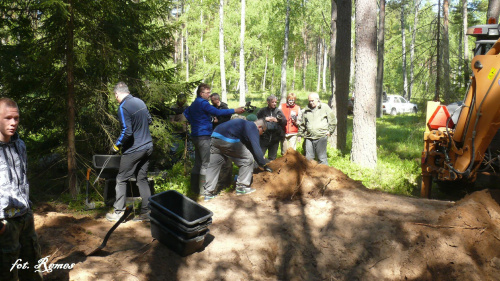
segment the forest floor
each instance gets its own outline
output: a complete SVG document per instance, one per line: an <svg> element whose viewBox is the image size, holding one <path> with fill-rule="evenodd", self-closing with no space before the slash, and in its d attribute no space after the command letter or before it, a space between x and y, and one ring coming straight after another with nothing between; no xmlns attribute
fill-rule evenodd
<svg viewBox="0 0 500 281"><path fill-rule="evenodd" d="M213 212L213 222L205 239L203 250L183 258L152 238L149 223L128 221L118 227L98 256L86 256L101 243L103 238L113 224L104 218L104 211L94 216L76 215L55 204L41 204L36 208L35 220L43 255L48 257L50 264L75 264L72 269L57 269L45 273L46 280L306 280L497 280L500 275L500 190L486 190L475 192L456 202L432 200L393 195L367 189L360 183L349 178L339 170L308 161L301 155L292 151L271 163L273 174L262 172L254 175L254 186L258 192L243 196L226 193L208 202L199 203Z"/></svg>

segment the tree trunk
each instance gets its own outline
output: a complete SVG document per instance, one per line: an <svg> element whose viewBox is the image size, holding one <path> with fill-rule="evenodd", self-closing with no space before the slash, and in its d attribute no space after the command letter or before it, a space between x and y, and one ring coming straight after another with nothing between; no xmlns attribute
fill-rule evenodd
<svg viewBox="0 0 500 281"><path fill-rule="evenodd" d="M376 0L358 0L355 5L356 7L356 19L363 19L362 22L356 21L356 43L355 50L356 54L355 73L355 95L353 129L351 160L361 166L369 168L374 168L377 162L376 131L376 79L377 57L376 49L377 35L377 17L376 13L377 9Z"/></svg>
<svg viewBox="0 0 500 281"><path fill-rule="evenodd" d="M186 24L186 34L185 38L186 50L185 58L186 66L186 81L189 81L189 56L188 39L188 29Z"/></svg>
<svg viewBox="0 0 500 281"><path fill-rule="evenodd" d="M274 84L275 68L275 59L273 56L272 68L273 72L272 73L271 90L271 92L274 92Z"/></svg>
<svg viewBox="0 0 500 281"><path fill-rule="evenodd" d="M180 60L182 65L184 62L184 46L185 42L184 37L184 33L182 29L181 32L181 43Z"/></svg>
<svg viewBox="0 0 500 281"><path fill-rule="evenodd" d="M469 49L467 35L466 36L468 24L467 17L468 19L468 13L467 0L462 0L462 5L463 31L462 38L464 46L464 57L463 55L464 60L462 65L464 78L464 84L466 85L469 79Z"/></svg>
<svg viewBox="0 0 500 281"><path fill-rule="evenodd" d="M320 37L319 42L317 48L318 52L317 57L317 68L318 66L317 73L317 85L316 92L319 92L320 88L321 77L322 61L321 63L322 55L322 50L323 50L321 38Z"/></svg>
<svg viewBox="0 0 500 281"><path fill-rule="evenodd" d="M293 71L292 87L292 91L295 91L295 86L296 72L296 68L297 58L294 58Z"/></svg>
<svg viewBox="0 0 500 281"><path fill-rule="evenodd" d="M303 51L303 55L302 74L302 79L303 91L306 91L306 82L307 64L307 51ZM307 46L307 31L305 28L302 34L304 45L305 46Z"/></svg>
<svg viewBox="0 0 500 281"><path fill-rule="evenodd" d="M265 91L266 85L266 80L268 65L268 52L266 52L266 57L264 73L262 83L262 91Z"/></svg>
<svg viewBox="0 0 500 281"><path fill-rule="evenodd" d="M441 59L440 52L441 54L440 45L440 25L441 7L440 8L441 2L442 1L438 0L438 14L437 25L436 56L436 75L435 92L434 101L438 102L439 100L440 102L440 77Z"/></svg>
<svg viewBox="0 0 500 281"><path fill-rule="evenodd" d="M177 64L179 60L179 55L180 50L179 46L182 41L181 42L182 35L180 39L179 37L179 30L176 30L175 35L175 43L174 60L174 64ZM179 18L179 3L177 3L176 8L175 20L178 22Z"/></svg>
<svg viewBox="0 0 500 281"><path fill-rule="evenodd" d="M490 18L494 18L496 23L498 23L498 20L500 12L500 0L489 0L488 2L488 6L486 22L487 23Z"/></svg>
<svg viewBox="0 0 500 281"><path fill-rule="evenodd" d="M335 97L335 60L337 32L337 5L336 0L331 0L331 9L330 32L330 47L328 52L329 60L329 65L330 77L329 81L330 87L330 97L328 103L331 108L338 119L337 112L337 105ZM332 140L332 146L336 147L337 140L336 139L338 128L334 133L335 139L336 140Z"/></svg>
<svg viewBox="0 0 500 281"><path fill-rule="evenodd" d="M351 70L355 69L355 48L354 44L355 36L351 36L351 43L350 41L351 47L351 59L352 57L351 62L350 68ZM351 75L350 79L351 83L355 84L354 83L354 79L355 71L351 71L350 74ZM356 21L356 16L354 13L354 19L350 19L355 23Z"/></svg>
<svg viewBox="0 0 500 281"><path fill-rule="evenodd" d="M450 71L449 58L450 54L449 49L449 42L448 27L449 23L448 14L449 4L448 0L444 0L443 3L443 66L444 74L443 72L444 92L444 100L445 104L449 104L451 100L450 93Z"/></svg>
<svg viewBox="0 0 500 281"><path fill-rule="evenodd" d="M307 63L307 52L304 51L303 54L303 70L302 77L303 91L306 91L306 81Z"/></svg>
<svg viewBox="0 0 500 281"><path fill-rule="evenodd" d="M332 74L331 80L333 80L335 75L335 96L337 119L337 126L336 133L337 135L336 148L344 152L346 148L347 132L347 107L349 92L349 87L351 74L351 24L352 2L351 0L336 0L339 4L335 6L338 9L336 21L336 33L335 56L334 64L329 67L337 69L341 69L343 71L337 71Z"/></svg>
<svg viewBox="0 0 500 281"><path fill-rule="evenodd" d="M244 106L246 101L246 96L245 98L246 92L245 93L246 88L245 73L244 51L244 39L246 27L245 26L245 12L246 0L241 0L241 22L240 43L240 82L239 80L240 86L239 84L240 91L239 102L239 106Z"/></svg>
<svg viewBox="0 0 500 281"><path fill-rule="evenodd" d="M225 54L224 33L223 29L224 13L223 9L224 5L224 0L220 0L219 7L219 16L220 20L219 27L219 43L220 65L221 87L221 97L223 102L227 103L227 91L226 86L225 65Z"/></svg>
<svg viewBox="0 0 500 281"><path fill-rule="evenodd" d="M280 86L281 99L280 103L284 103L286 102L287 94L287 89L286 85L287 81L286 76L287 78L287 61L288 57L289 39L289 25L290 9L290 5L289 0L287 0L286 15L285 24L284 45L284 49L283 60L281 70L281 88Z"/></svg>
<svg viewBox="0 0 500 281"><path fill-rule="evenodd" d="M204 33L203 26L204 28L203 13L203 9L201 9L200 16L200 24L201 28L200 33L200 46L203 46L203 37ZM205 48L202 48L202 58L204 63L206 63L205 50ZM200 0L200 5L204 4L203 3L203 0Z"/></svg>
<svg viewBox="0 0 500 281"><path fill-rule="evenodd" d="M67 87L68 95L67 99L68 115L68 148L67 152L68 164L68 172L69 190L73 199L76 199L78 194L77 173L76 149L75 144L75 105L74 78L74 15L72 3L72 0L68 0L68 8L69 16L67 30L67 46L66 50L67 76Z"/></svg>
<svg viewBox="0 0 500 281"><path fill-rule="evenodd" d="M404 9L405 5L404 0L403 0L401 4L401 18L400 16L401 24L402 44L402 65L403 91L402 96L405 98L408 92L408 86L406 68L406 50L405 29L405 16Z"/></svg>
<svg viewBox="0 0 500 281"><path fill-rule="evenodd" d="M327 58L328 60L328 47L324 38L323 40L323 44L324 48L323 53L323 61L322 80L322 89L325 93L327 89L326 86L326 71L328 63Z"/></svg>
<svg viewBox="0 0 500 281"><path fill-rule="evenodd" d="M412 38L410 46L410 77L409 81L408 98L409 102L411 100L414 82L414 58L415 52L416 34L418 23L419 8L420 6L421 0L416 0L415 6L414 9L414 20L412 32Z"/></svg>
<svg viewBox="0 0 500 281"><path fill-rule="evenodd" d="M378 58L377 59L377 80L376 84L377 90L376 88L377 98L377 111L376 113L377 117L382 117L383 91L384 64L385 37L385 0L380 0L379 19L377 41L378 46L377 51Z"/></svg>

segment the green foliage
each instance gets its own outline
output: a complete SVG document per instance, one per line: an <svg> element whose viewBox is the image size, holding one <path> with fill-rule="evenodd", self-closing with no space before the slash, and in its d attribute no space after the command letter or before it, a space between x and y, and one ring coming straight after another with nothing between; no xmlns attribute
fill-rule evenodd
<svg viewBox="0 0 500 281"><path fill-rule="evenodd" d="M117 103L111 91L117 81L124 81L128 84L132 94L145 100L154 118L152 132L157 158L164 158L171 143L170 128L165 112L175 101L176 95L182 92L187 93L194 89L198 81L190 82L180 82L176 65L173 61L174 48L173 35L179 24L168 19L171 8L171 1L157 0L144 1L116 0L95 1L89 0L73 1L45 0L40 1L2 1L0 5L0 95L10 97L17 101L21 112L20 134L27 144L31 177L41 177L52 187L57 184L64 191L64 164L67 155L68 135L67 81L71 77L75 83L74 87L76 119L75 136L78 166L84 168L90 166L92 154L109 154L109 148L119 134L120 126L116 117ZM68 59L69 54L74 58L73 76L69 76ZM57 183L48 179L58 178ZM48 171L46 167L58 167Z"/></svg>
<svg viewBox="0 0 500 281"><path fill-rule="evenodd" d="M367 187L371 189L377 189L396 194L412 195L416 195L420 178L420 155L423 144L422 139L424 128L423 126L424 122L423 116L411 114L412 115L392 116L387 116L377 119L377 167L373 170L360 167L350 161L350 153L352 134L352 118L348 118L348 132L347 151L343 153L329 147L328 150L329 164L334 167L342 171L355 180L359 180Z"/></svg>
<svg viewBox="0 0 500 281"><path fill-rule="evenodd" d="M190 189L190 177L189 173L186 173L183 161L178 161L173 167L173 168L162 175L154 177L155 193L157 193L169 190L175 190L183 194L188 194Z"/></svg>

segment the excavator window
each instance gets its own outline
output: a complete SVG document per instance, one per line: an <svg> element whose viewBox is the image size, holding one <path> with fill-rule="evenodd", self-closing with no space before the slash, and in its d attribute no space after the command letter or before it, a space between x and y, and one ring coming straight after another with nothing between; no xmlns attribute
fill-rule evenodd
<svg viewBox="0 0 500 281"><path fill-rule="evenodd" d="M494 44L495 43L489 43L491 42L486 43L484 42L476 41L476 47L474 50L474 56L479 55L483 55L487 53L491 48Z"/></svg>

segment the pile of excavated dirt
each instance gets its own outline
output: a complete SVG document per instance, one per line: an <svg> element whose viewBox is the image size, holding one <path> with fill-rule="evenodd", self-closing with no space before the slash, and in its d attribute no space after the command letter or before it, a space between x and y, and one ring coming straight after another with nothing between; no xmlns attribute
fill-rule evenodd
<svg viewBox="0 0 500 281"><path fill-rule="evenodd" d="M224 193L208 202L199 202L213 212L213 223L200 251L187 257L181 257L151 237L149 224L129 221L119 226L100 255L89 257L85 255L97 247L113 223L104 220L105 209L93 215L78 215L50 204L39 205L34 216L44 256L48 256L49 263L74 264L73 269L59 269L44 273L47 280L286 280L497 280L500 275L500 190L485 190L473 193L457 202L432 200L393 195L368 189L333 167L328 167L306 159L294 151L288 151L286 155L270 163L273 173L261 172L254 175L253 185L257 192L240 197L232 193Z"/></svg>
<svg viewBox="0 0 500 281"><path fill-rule="evenodd" d="M260 194L277 199L292 199L299 197L315 198L330 194L332 190L343 188L365 188L361 182L353 180L339 170L319 163L315 161L309 161L301 154L290 148L284 156L272 161L269 165L274 173L260 172L253 177L253 186L259 188Z"/></svg>

